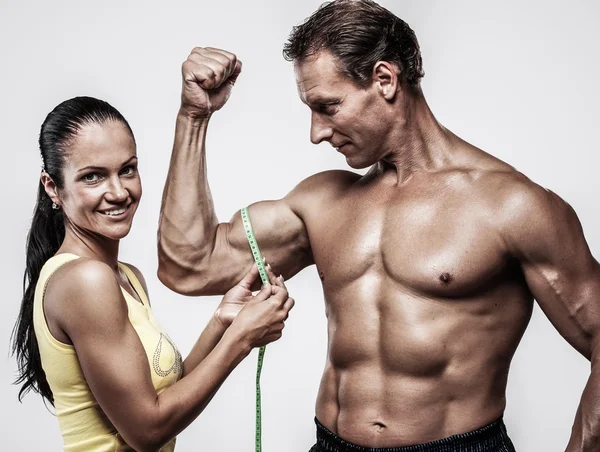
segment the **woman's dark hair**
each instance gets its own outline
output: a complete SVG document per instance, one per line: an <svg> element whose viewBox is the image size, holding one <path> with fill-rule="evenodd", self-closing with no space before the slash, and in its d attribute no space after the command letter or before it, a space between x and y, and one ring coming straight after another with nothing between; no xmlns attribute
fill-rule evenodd
<svg viewBox="0 0 600 452"><path fill-rule="evenodd" d="M18 376L14 384L22 384L18 397L21 402L23 395L31 390L40 394L53 405L54 399L43 369L33 325L33 309L35 289L44 263L57 252L65 236L65 228L62 210L53 208L51 200L40 181L38 188L38 195L26 246L26 266L23 283L23 295L20 312L12 334L12 351L16 356L18 367ZM53 180L57 188L63 188L63 169L68 156L68 149L81 129L90 124L102 124L109 121L120 121L131 133L131 129L123 116L107 102L90 97L75 97L60 104L49 113L41 127L39 142L42 161L42 168Z"/></svg>
<svg viewBox="0 0 600 452"><path fill-rule="evenodd" d="M372 71L376 62L384 60L395 64L399 68L401 80L415 88L423 76L422 60L419 45L415 34L408 24L383 7L370 0L335 0L324 4L303 23L293 28L288 41L284 46L283 55L287 61L301 61L316 54L322 50L326 50L336 57L340 65L340 69L355 82L361 86L366 86L372 77Z"/></svg>

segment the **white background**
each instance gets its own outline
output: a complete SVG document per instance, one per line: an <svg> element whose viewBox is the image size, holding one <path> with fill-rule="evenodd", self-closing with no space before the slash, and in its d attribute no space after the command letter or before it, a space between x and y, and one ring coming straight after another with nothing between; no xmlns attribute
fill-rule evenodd
<svg viewBox="0 0 600 452"><path fill-rule="evenodd" d="M222 47L235 52L245 65L228 105L213 118L208 143L209 177L220 220L227 221L236 210L256 200L279 198L310 174L329 168L346 168L344 159L327 145L312 146L309 141L309 112L297 97L292 67L280 54L290 29L314 11L320 1L239 0L168 2L1 1L0 11L0 123L2 236L0 334L3 351L0 396L3 414L0 424L3 451L59 451L62 444L56 420L44 407L39 396L31 394L18 404L14 360L9 355L9 338L19 307L25 255L24 246L36 195L40 163L36 140L44 117L57 103L79 94L107 99L127 117L136 135L145 195L129 237L123 241L121 258L138 266L146 276L156 315L183 352L187 353L218 302L217 298L184 298L164 288L157 279L156 232L161 193L167 170L180 91L180 66L194 45ZM600 116L600 58L600 4L595 1L414 1L388 0L381 3L410 23L420 40L425 67L424 92L437 119L460 136L504 160L567 200L577 211L594 255L600 254L598 123ZM268 347L263 374L264 452L307 451L314 441L314 403L326 352L326 327L320 283L313 268L308 268L288 283L297 303L281 341ZM568 346L536 306L530 326L515 356L509 379L505 419L518 451L564 451L581 392L589 373L589 363ZM202 415L178 439L178 451L253 451L255 352L237 368Z"/></svg>

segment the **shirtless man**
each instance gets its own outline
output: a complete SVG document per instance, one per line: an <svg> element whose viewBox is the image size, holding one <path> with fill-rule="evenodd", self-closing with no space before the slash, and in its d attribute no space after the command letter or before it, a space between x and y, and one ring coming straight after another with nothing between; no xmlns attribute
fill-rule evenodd
<svg viewBox="0 0 600 452"><path fill-rule="evenodd" d="M567 341L593 364L575 422L567 451L600 451L600 372L597 363L600 320L600 266L590 253L575 212L555 194L540 187L508 165L461 139L435 121L419 85L423 73L417 39L408 25L388 11L368 0L337 0L322 7L293 31L283 53L293 61L300 98L311 110L311 142L327 141L344 155L351 168L371 168L365 176L347 171L329 171L308 177L282 200L252 204L250 214L258 243L274 269L289 278L303 268L315 264L322 281L328 321L328 356L316 404L317 442L312 451L410 450L429 451L514 451L502 421L509 364L531 316L534 298ZM253 263L239 213L228 223L218 223L207 182L204 144L210 115L224 105L242 65L230 52L209 48L195 48L183 66L183 90L170 169L164 194L159 236L159 278L176 292L192 295L223 294ZM402 448L419 444L421 448Z"/></svg>

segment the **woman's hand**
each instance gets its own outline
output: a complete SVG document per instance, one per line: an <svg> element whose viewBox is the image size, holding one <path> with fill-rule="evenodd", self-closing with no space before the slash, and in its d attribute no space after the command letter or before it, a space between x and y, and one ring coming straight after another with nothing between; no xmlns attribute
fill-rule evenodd
<svg viewBox="0 0 600 452"><path fill-rule="evenodd" d="M259 274L258 269L255 263L249 271L238 284L228 291L224 296L220 304L215 313L216 320L225 328L229 327L239 312L246 304L252 300L253 295L250 289L255 281ZM268 263L265 266L271 284L285 288L283 283L283 279L277 278Z"/></svg>
<svg viewBox="0 0 600 452"><path fill-rule="evenodd" d="M225 296L217 312L217 316L222 317L222 322L230 322L230 326L224 334L229 337L234 337L241 341L249 349L262 346L279 339L282 335L285 320L296 301L289 297L282 276L276 278L269 265L266 265L267 273L271 284L265 284L256 296L252 296L250 288L259 273L255 265L238 285L231 289Z"/></svg>

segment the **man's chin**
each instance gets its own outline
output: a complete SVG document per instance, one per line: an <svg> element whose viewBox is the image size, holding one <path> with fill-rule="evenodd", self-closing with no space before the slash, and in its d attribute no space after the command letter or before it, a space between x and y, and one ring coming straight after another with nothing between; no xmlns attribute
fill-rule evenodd
<svg viewBox="0 0 600 452"><path fill-rule="evenodd" d="M351 168L359 170L371 167L373 163L362 161L361 161L347 157L346 156L346 161L347 163Z"/></svg>

